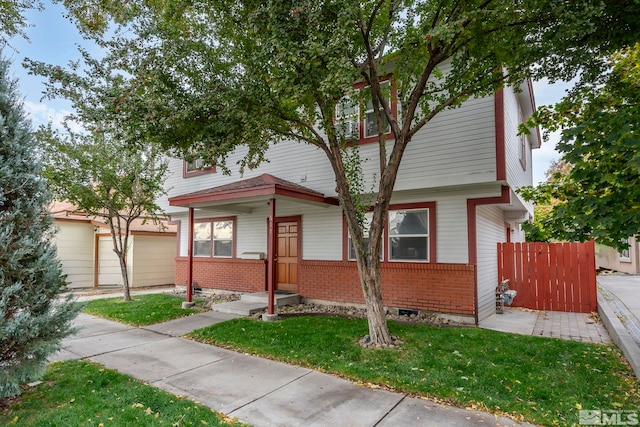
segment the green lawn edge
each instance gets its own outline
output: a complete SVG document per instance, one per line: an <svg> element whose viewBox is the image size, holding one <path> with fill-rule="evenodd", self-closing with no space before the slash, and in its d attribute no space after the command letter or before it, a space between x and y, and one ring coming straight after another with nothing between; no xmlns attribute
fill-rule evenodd
<svg viewBox="0 0 640 427"><path fill-rule="evenodd" d="M153 324L160 323L202 312L202 301L196 300L196 308L192 309L184 309L180 306L185 299L179 296L166 294L146 294L132 296L132 301L125 302L122 297L96 299L83 303L82 313L88 314L110 320L112 320L134 326L147 326Z"/></svg>
<svg viewBox="0 0 640 427"><path fill-rule="evenodd" d="M404 342L399 348L376 350L362 348L355 342L368 332L366 320L323 316L301 316L282 319L277 322L265 322L244 318L232 320L197 330L186 336L191 339L333 374L361 383L454 404L511 416L515 419L543 425L567 425L578 424L579 409L614 409L637 410L640 406L640 391L639 384L621 353L615 346L570 341L552 338L518 335L480 329L426 326L389 322L390 331Z"/></svg>

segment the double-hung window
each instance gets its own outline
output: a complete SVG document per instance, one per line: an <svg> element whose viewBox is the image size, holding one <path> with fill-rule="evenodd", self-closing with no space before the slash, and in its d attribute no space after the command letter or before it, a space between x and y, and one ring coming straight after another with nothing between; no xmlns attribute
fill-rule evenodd
<svg viewBox="0 0 640 427"><path fill-rule="evenodd" d="M429 261L429 209L416 209L414 210L403 210L389 211L388 226L388 235L389 261Z"/></svg>
<svg viewBox="0 0 640 427"><path fill-rule="evenodd" d="M365 96L366 104L364 108L364 137L366 138L378 136L378 129L374 107L369 88L365 88ZM382 118L383 129L384 129L383 133L386 134L390 132L390 127L382 106L381 104L379 107ZM391 99L388 95L389 91L389 82L380 83L382 93L385 94L387 99Z"/></svg>
<svg viewBox="0 0 640 427"><path fill-rule="evenodd" d="M201 157L192 161L183 161L183 177L186 178L193 176L196 176L208 173L212 173L216 171L215 165L214 167L206 163Z"/></svg>
<svg viewBox="0 0 640 427"><path fill-rule="evenodd" d="M339 136L343 136L347 140L356 140L360 139L360 121L359 102L348 96L341 99L336 108L336 130Z"/></svg>
<svg viewBox="0 0 640 427"><path fill-rule="evenodd" d="M523 170L526 170L527 164L527 137L523 132L518 136L519 144L519 160ZM519 122L524 124L524 118L521 110L519 110Z"/></svg>
<svg viewBox="0 0 640 427"><path fill-rule="evenodd" d="M363 226L364 242L365 247L367 247L369 240L369 230L371 222L373 218L373 212L367 212L365 215L365 222ZM348 232L348 260L352 261L356 260L356 256L355 247L350 232ZM383 259L384 249L384 244L383 246L381 254L381 259Z"/></svg>
<svg viewBox="0 0 640 427"><path fill-rule="evenodd" d="M390 206L385 227L380 260L392 262L435 262L435 234L435 203L431 202ZM344 255L347 260L351 261L355 260L355 249L351 235L347 228L344 235L345 251ZM367 212L364 233L364 245L368 244L369 238L368 234L373 212ZM345 219L343 227L348 227Z"/></svg>
<svg viewBox="0 0 640 427"><path fill-rule="evenodd" d="M212 220L205 220L194 223L193 255L197 257L225 257L229 258L233 256L233 248L235 221L232 219L216 219Z"/></svg>
<svg viewBox="0 0 640 427"><path fill-rule="evenodd" d="M336 106L335 117L335 129L339 138L343 138L347 141L356 141L358 144L378 141L378 129L375 111L371 95L371 88L363 83L358 83L354 88L354 93L340 99ZM389 106L393 115L397 117L397 106L395 89L390 80L380 82L381 91L385 99L389 102ZM383 110L383 106L379 105L382 121L382 125L387 139L392 138L391 127Z"/></svg>

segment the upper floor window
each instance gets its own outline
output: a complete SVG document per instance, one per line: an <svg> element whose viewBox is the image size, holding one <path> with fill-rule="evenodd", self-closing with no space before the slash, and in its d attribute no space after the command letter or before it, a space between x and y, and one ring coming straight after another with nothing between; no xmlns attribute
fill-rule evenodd
<svg viewBox="0 0 640 427"><path fill-rule="evenodd" d="M183 161L183 177L185 178L193 176L196 176L208 173L212 173L216 171L215 166L207 165L203 159L199 158L192 161Z"/></svg>
<svg viewBox="0 0 640 427"><path fill-rule="evenodd" d="M336 129L339 135L343 136L348 140L356 140L360 139L360 121L359 102L351 97L343 97L339 102L336 108Z"/></svg>
<svg viewBox="0 0 640 427"><path fill-rule="evenodd" d="M366 95L365 96L366 103L364 113L364 137L366 138L378 136L378 127L376 121L376 117L372 99L369 93L369 88L367 87L364 91ZM382 113L383 129L385 134L389 134L391 130L387 119L384 114L382 106L379 106ZM381 83L381 86L383 94L389 93L389 82Z"/></svg>
<svg viewBox="0 0 640 427"><path fill-rule="evenodd" d="M210 220L199 220L194 224L193 249L193 255L197 257L224 257L229 258L233 257L234 250L233 246L234 238L235 220L232 218L222 218Z"/></svg>
<svg viewBox="0 0 640 427"><path fill-rule="evenodd" d="M346 96L341 99L336 107L336 130L339 136L343 136L348 141L356 141L360 143L376 142L378 139L378 128L375 116L375 112L370 92L370 87L362 83L355 86L356 91L354 95ZM388 79L380 83L383 96L390 102L390 107L393 115L397 117L397 107L395 87ZM387 139L392 138L391 128L385 115L382 112L382 118L384 129L384 133Z"/></svg>
<svg viewBox="0 0 640 427"><path fill-rule="evenodd" d="M523 169L526 170L527 162L527 138L524 133L519 135L519 157L520 163ZM521 110L519 110L519 123L525 123L524 118Z"/></svg>

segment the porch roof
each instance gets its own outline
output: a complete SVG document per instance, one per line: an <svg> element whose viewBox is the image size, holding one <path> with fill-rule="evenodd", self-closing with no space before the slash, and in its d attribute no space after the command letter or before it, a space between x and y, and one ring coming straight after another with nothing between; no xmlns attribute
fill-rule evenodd
<svg viewBox="0 0 640 427"><path fill-rule="evenodd" d="M176 196L169 198L169 204L172 206L191 207L208 203L252 198L264 196L283 196L318 203L337 205L338 203L337 199L333 197L325 197L323 194L308 188L274 176L269 174L262 174L262 175L199 191Z"/></svg>

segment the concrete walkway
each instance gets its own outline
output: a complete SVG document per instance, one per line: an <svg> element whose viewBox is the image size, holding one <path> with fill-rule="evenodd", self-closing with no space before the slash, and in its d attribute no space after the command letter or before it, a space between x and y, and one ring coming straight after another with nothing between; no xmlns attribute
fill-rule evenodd
<svg viewBox="0 0 640 427"><path fill-rule="evenodd" d="M350 426L387 427L403 425L410 426L464 426L489 425L500 426L521 425L510 419L486 413L442 405L426 399L414 398L398 393L364 387L334 376L299 367L247 355L178 337L191 330L226 320L234 315L208 312L143 328L138 328L82 314L74 321L81 328L77 335L64 340L64 349L53 360L87 359L132 376L172 393L193 399L216 410L255 426Z"/></svg>
<svg viewBox="0 0 640 427"><path fill-rule="evenodd" d="M634 371L638 379L640 379L640 276L635 276L623 274L597 276L598 288L598 310L601 318L616 345L621 349Z"/></svg>

